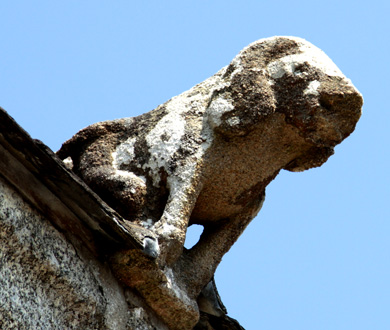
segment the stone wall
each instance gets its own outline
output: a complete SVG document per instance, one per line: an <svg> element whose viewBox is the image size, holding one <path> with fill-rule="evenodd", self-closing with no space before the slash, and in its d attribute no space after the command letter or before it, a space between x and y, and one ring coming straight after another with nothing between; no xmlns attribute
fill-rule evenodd
<svg viewBox="0 0 390 330"><path fill-rule="evenodd" d="M17 191L1 178L0 186L0 329L7 329L114 329L164 329L165 327L156 320L150 318L151 311L146 312L139 304L136 297L130 292L125 292L112 275L108 267L96 259L85 249L76 248L66 237L55 228L49 220L23 199Z"/></svg>

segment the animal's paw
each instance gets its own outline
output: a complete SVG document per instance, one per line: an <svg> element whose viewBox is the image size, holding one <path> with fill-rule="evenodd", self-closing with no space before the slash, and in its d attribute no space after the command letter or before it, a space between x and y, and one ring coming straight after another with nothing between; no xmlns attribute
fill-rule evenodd
<svg viewBox="0 0 390 330"><path fill-rule="evenodd" d="M185 237L185 233L178 228L165 222L159 221L152 230L157 237L160 249L160 258L168 264L170 264L177 260L177 258L181 255L184 244Z"/></svg>

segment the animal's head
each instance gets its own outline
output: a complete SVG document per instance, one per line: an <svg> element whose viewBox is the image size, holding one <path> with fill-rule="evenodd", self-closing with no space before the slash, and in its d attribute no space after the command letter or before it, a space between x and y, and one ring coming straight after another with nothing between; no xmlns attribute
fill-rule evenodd
<svg viewBox="0 0 390 330"><path fill-rule="evenodd" d="M225 70L224 77L226 84L214 97L208 109L218 113L217 120L212 120L211 125L222 134L229 136L244 136L254 129L266 118L275 114L283 115L285 123L292 126L304 140L313 145L313 150L287 166L286 169L297 171L320 165L333 153L333 147L352 133L361 114L361 109L363 102L362 96L325 53L305 40L293 37L275 37L260 40L251 44L240 52Z"/></svg>

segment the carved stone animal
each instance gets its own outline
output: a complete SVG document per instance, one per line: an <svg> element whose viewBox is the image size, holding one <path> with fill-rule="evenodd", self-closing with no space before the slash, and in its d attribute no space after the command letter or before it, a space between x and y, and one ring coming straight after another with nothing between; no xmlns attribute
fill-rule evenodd
<svg viewBox="0 0 390 330"><path fill-rule="evenodd" d="M126 118L94 124L82 130L62 146L58 153L88 185L125 218L150 230L158 238L145 237L145 252L157 258L160 269L170 269L191 284L183 289L191 299L196 299L200 291L210 280L223 255L227 252L260 209L264 199L266 187L281 170L301 171L322 165L333 153L333 148L351 134L361 114L362 96L352 84L322 51L303 39L292 37L273 37L252 43L238 54L230 64L208 79L182 94L171 99L154 110L134 118ZM204 225L204 231L198 243L190 250L183 249L187 227L193 224Z"/></svg>

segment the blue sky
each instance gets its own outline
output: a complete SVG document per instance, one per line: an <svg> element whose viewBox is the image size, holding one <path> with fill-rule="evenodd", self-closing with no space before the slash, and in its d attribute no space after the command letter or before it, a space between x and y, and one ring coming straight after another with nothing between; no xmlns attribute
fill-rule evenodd
<svg viewBox="0 0 390 330"><path fill-rule="evenodd" d="M390 5L385 1L267 1L124 1L20 1L0 2L0 104L28 132L55 150L81 128L98 121L138 115L151 109L209 77L227 64L244 46L258 39L278 35L290 35L302 37L324 50L363 94L365 101L363 115L354 133L336 149L336 153L323 167L300 173L282 172L268 188L264 207L222 262L216 274L217 285L231 317L237 318L245 329L311 329L390 329L390 279L389 145L389 128L388 103L390 67L389 63Z"/></svg>

